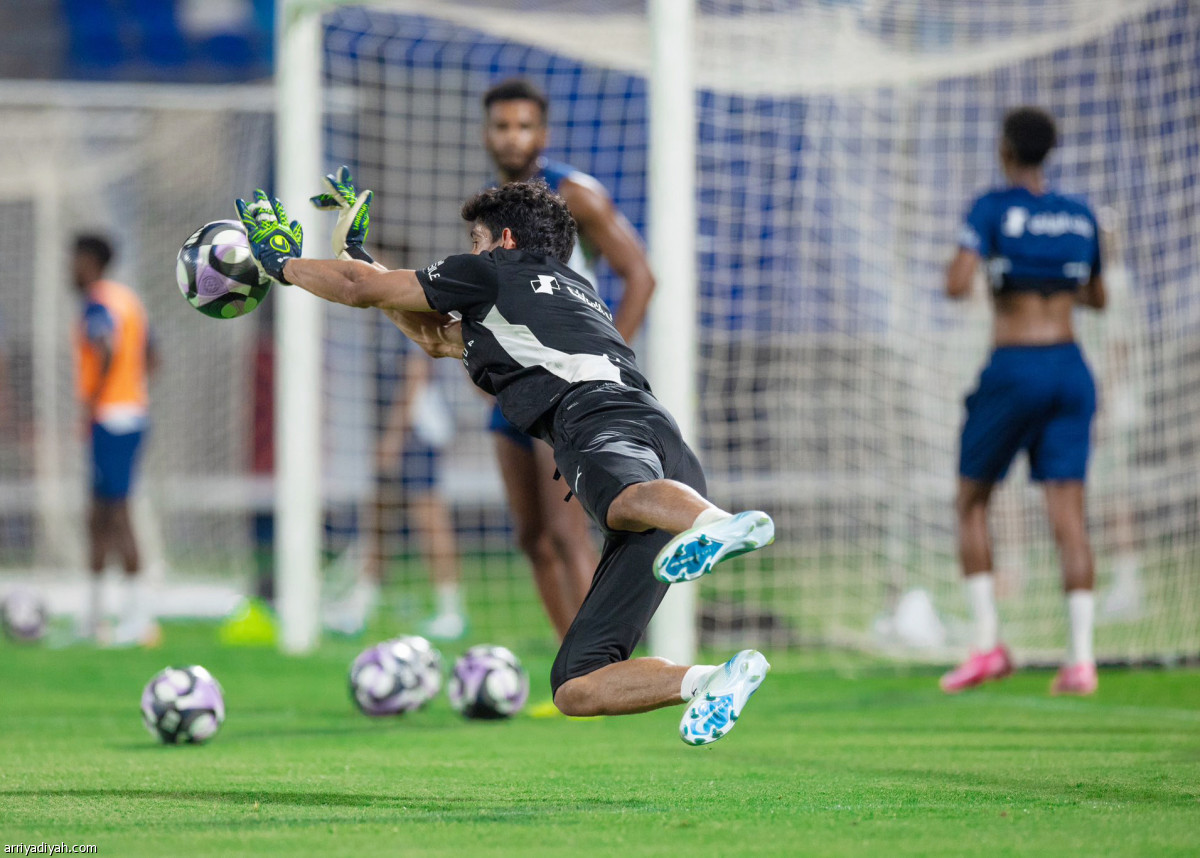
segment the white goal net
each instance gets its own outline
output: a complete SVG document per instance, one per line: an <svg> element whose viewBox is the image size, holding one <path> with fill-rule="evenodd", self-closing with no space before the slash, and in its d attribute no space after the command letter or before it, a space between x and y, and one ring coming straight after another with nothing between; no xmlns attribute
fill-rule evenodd
<svg viewBox="0 0 1200 858"><path fill-rule="evenodd" d="M0 571L6 580L24 579L46 590L53 610L79 611L84 600L87 453L81 415L75 399L72 337L82 306L70 278L70 253L77 232L107 235L117 251L109 276L130 285L145 302L162 367L151 383L151 425L132 509L147 571L158 585L155 604L163 614L223 614L254 577L255 515L270 515L269 471L255 465L256 450L262 450L261 423L270 438L269 350L271 331L266 312L233 322L209 319L188 307L175 284L175 255L183 240L203 222L235 216L231 201L267 178L271 157L270 90L17 83L0 86L0 353L6 370L0 391Z"/></svg>
<svg viewBox="0 0 1200 858"><path fill-rule="evenodd" d="M1200 653L1200 239L1200 65L1200 9L1184 0L1028 0L970 3L941 0L701 0L696 8L699 447L716 503L769 510L778 522L778 544L703 581L697 619L703 644L825 645L945 659L965 644L952 504L962 403L988 351L988 303L952 304L941 295L942 274L968 200L1000 180L995 157L998 121L1010 106L1040 103L1059 117L1062 143L1048 165L1053 185L1086 196L1107 224L1113 306L1102 317L1080 312L1078 329L1102 396L1088 498L1099 590L1097 648L1101 659L1168 659ZM165 361L152 390L152 421L137 518L153 572L194 604L186 581L217 583L216 604L271 571L272 301L242 321L216 322L190 310L174 290L174 251L199 223L232 215L231 199L272 181L270 93L184 88L0 86L0 575L77 576L83 569L84 454L71 391L70 327L77 313L66 263L75 230L110 232L119 252L115 273L144 296ZM647 220L649 28L643 0L395 0L362 6L330 4L323 19L326 108L322 152L327 168L346 162L376 194L371 237L386 264L417 267L465 248L459 203L493 178L481 141L481 94L503 77L526 76L550 96L550 156L596 176L643 235ZM382 543L387 630L412 631L435 605L419 510L382 472L380 449L411 371L398 334L365 312L325 307L322 489L327 593L339 597ZM451 511L468 622L476 637L551 639L526 564L516 548L486 425L489 405L471 389L455 361L428 368L443 408L426 401L424 427L444 449L436 487ZM1007 638L1025 659L1055 659L1066 636L1056 557L1039 498L1020 462L995 500L992 519L1001 615ZM620 281L602 264L597 285L608 301L619 301Z"/></svg>
<svg viewBox="0 0 1200 858"><path fill-rule="evenodd" d="M1079 318L1081 337L1103 393L1088 506L1101 589L1098 650L1101 658L1165 658L1200 650L1195 604L1200 596L1200 336L1197 143L1200 14L1191 3L1112 0L996 3L732 0L700 3L696 14L701 450L716 501L730 507L760 506L775 514L780 536L774 548L704 582L699 615L703 643L761 640L776 646L808 643L940 656L962 645L965 614L957 575L952 504L961 403L987 353L987 302L953 306L939 292L961 216L972 195L1000 181L995 156L998 123L1007 107L1041 103L1060 119L1062 142L1048 169L1055 186L1086 195L1111 225L1109 280L1119 299L1104 318ZM415 267L464 248L457 206L492 177L481 143L481 93L504 76L526 76L550 95L550 156L594 174L639 229L646 220L648 30L643 3L395 2L331 11L324 22L328 82L353 95L354 110L328 122L330 164L346 161L378 196L373 233L392 263ZM515 557L484 425L488 407L470 391L457 365L439 367L437 380L456 417L444 489L455 511L467 589L494 625L538 614L526 567ZM1038 496L1019 465L996 500L993 516L1002 616L1008 637L1026 658L1056 658L1066 633L1056 559ZM599 288L616 301L620 283L602 266ZM420 565L403 570L419 587ZM369 459L370 445L344 455ZM359 327L345 341L366 342Z"/></svg>

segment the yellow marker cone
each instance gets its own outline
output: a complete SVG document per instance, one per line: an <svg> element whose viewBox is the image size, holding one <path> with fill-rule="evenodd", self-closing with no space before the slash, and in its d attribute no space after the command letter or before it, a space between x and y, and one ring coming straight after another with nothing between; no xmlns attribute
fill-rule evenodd
<svg viewBox="0 0 1200 858"><path fill-rule="evenodd" d="M218 632L218 640L223 645L240 647L273 646L277 643L277 624L273 613L269 607L259 599L243 599L229 616L222 623Z"/></svg>

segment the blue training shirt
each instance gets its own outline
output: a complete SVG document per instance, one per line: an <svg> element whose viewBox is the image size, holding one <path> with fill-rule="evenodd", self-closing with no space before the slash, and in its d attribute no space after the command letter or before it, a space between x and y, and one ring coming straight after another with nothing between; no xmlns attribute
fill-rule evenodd
<svg viewBox="0 0 1200 858"><path fill-rule="evenodd" d="M1073 291L1101 272L1101 259L1098 224L1090 208L1083 201L1051 192L1038 195L1021 186L989 191L979 197L968 210L959 241L960 247L977 252L986 262L989 280L995 293L1032 292L1048 295L1062 291Z"/></svg>

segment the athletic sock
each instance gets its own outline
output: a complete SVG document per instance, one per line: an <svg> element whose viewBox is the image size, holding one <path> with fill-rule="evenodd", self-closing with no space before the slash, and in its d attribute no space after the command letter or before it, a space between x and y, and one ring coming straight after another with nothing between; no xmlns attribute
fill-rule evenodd
<svg viewBox="0 0 1200 858"><path fill-rule="evenodd" d="M86 609L87 613L85 620L85 634L89 637L94 639L99 636L102 623L104 619L103 580L103 574L94 574L90 577L89 594L89 603Z"/></svg>
<svg viewBox="0 0 1200 858"><path fill-rule="evenodd" d="M123 610L122 621L130 627L140 633L150 624L151 616L147 586L141 575L125 577L125 600Z"/></svg>
<svg viewBox="0 0 1200 858"><path fill-rule="evenodd" d="M459 615L463 613L462 601L459 586L455 583L448 584L438 584L435 589L436 595L436 615Z"/></svg>
<svg viewBox="0 0 1200 858"><path fill-rule="evenodd" d="M990 572L982 572L965 577L965 587L974 622L973 643L976 652L989 652L998 645L998 617L995 601L994 575Z"/></svg>
<svg viewBox="0 0 1200 858"><path fill-rule="evenodd" d="M700 687L718 667L713 665L693 665L686 672L681 683L681 700L689 701L696 696Z"/></svg>
<svg viewBox="0 0 1200 858"><path fill-rule="evenodd" d="M720 509L716 507L710 507L701 512L696 518L689 529L693 529L713 523L731 518L732 514Z"/></svg>
<svg viewBox="0 0 1200 858"><path fill-rule="evenodd" d="M1130 552L1124 552L1116 556L1113 562L1113 587L1136 587L1139 568L1138 556Z"/></svg>
<svg viewBox="0 0 1200 858"><path fill-rule="evenodd" d="M1067 593L1067 603L1070 631L1067 658L1067 665L1094 662L1093 641L1094 606L1094 593L1090 590L1072 590Z"/></svg>

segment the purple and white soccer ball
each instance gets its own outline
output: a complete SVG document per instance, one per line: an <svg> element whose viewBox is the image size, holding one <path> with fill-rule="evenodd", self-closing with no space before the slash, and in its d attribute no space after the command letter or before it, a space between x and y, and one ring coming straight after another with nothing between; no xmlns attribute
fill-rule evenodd
<svg viewBox="0 0 1200 858"><path fill-rule="evenodd" d="M44 636L47 628L48 612L44 601L36 591L25 588L18 588L6 594L0 606L0 622L6 636L15 641L24 642L31 642L39 640Z"/></svg>
<svg viewBox="0 0 1200 858"><path fill-rule="evenodd" d="M154 676L145 687L140 701L145 727L165 744L190 743L201 743L213 737L225 719L225 705L221 685L204 667L195 665L181 668L168 667Z"/></svg>
<svg viewBox="0 0 1200 858"><path fill-rule="evenodd" d="M529 694L529 678L519 659L508 648L492 645L473 646L457 660L449 680L448 693L452 707L466 717L477 719L499 719L513 716L524 706Z"/></svg>
<svg viewBox="0 0 1200 858"><path fill-rule="evenodd" d="M419 676L425 698L420 705L424 706L438 695L442 685L442 657L440 652L424 637L417 635L402 636L397 640L408 645L416 655L420 667Z"/></svg>
<svg viewBox="0 0 1200 858"><path fill-rule="evenodd" d="M440 656L425 639L416 635L384 641L365 650L352 663L349 674L349 686L351 697L362 712L370 716L397 715L417 709L428 702L441 685Z"/></svg>
<svg viewBox="0 0 1200 858"><path fill-rule="evenodd" d="M227 319L245 315L257 307L269 292L272 281L263 275L252 256L249 241L241 224L231 220L222 220L206 224L198 229L184 242L177 256L176 277L180 290L191 306L210 317Z"/></svg>

